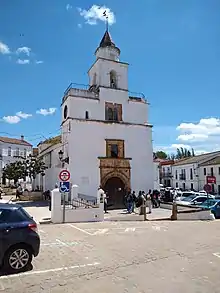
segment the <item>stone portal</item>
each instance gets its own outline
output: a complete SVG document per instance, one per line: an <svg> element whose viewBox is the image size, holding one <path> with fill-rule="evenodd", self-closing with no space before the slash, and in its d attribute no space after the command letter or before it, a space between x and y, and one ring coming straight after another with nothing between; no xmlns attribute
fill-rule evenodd
<svg viewBox="0 0 220 293"><path fill-rule="evenodd" d="M107 193L109 198L108 200L108 204L110 208L124 208L124 198L127 191L130 190L131 184L130 182L131 176L130 158L100 158L100 183L103 188Z"/></svg>

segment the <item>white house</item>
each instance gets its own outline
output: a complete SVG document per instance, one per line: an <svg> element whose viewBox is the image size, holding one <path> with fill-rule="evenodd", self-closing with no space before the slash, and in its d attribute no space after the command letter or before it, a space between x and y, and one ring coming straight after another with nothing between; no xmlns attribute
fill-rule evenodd
<svg viewBox="0 0 220 293"><path fill-rule="evenodd" d="M172 166L172 186L176 188L180 188L190 190L188 189L199 191L199 190L203 190L203 188L206 183L210 183L211 182L207 182L207 176L212 173L210 167L205 171L204 170L206 167L207 162L216 158L220 155L220 151L216 152L208 153L185 159L175 162ZM213 173L214 171L214 166L213 168ZM214 188L214 189L216 192L216 188Z"/></svg>
<svg viewBox="0 0 220 293"><path fill-rule="evenodd" d="M45 171L45 177L40 174L37 176L35 185L40 187L40 190L47 191L45 190L50 190L54 189L55 185L55 184L59 182L59 174L62 169L62 164L59 158L59 151L62 150L61 135L45 140L44 142L40 142L38 145L38 157L43 159L42 160L44 161L45 165L47 168Z"/></svg>
<svg viewBox="0 0 220 293"><path fill-rule="evenodd" d="M24 136L20 136L22 137L19 139L12 138L6 137L0 137L0 181L3 185L4 184L8 183L6 179L4 178L3 177L3 172L2 174L3 169L6 165L16 161L20 159L21 158L25 158L31 154L32 154L32 145L28 142L24 140Z"/></svg>
<svg viewBox="0 0 220 293"><path fill-rule="evenodd" d="M209 184L210 184L212 188L212 192L216 194L220 195L220 155L217 156L203 163L199 164L199 179L200 177L201 186L203 186L208 183Z"/></svg>
<svg viewBox="0 0 220 293"><path fill-rule="evenodd" d="M174 160L160 160L160 183L164 185L164 187L171 187L172 185L172 177L173 179L172 171L172 167L174 163Z"/></svg>
<svg viewBox="0 0 220 293"><path fill-rule="evenodd" d="M116 206L122 205L124 194L126 190L130 189L138 191L143 190L153 189L154 183L154 175L152 141L152 126L148 121L148 103L142 94L137 94L129 92L128 83L128 70L129 64L119 60L120 54L120 50L113 42L107 30L95 52L96 59L92 66L88 69L89 83L88 89L82 89L72 83L67 89L62 100L62 138L64 158L69 158L69 164L64 164L71 174L71 183L79 185L79 192L88 195L96 195L99 184L108 192L109 198L109 202Z"/></svg>

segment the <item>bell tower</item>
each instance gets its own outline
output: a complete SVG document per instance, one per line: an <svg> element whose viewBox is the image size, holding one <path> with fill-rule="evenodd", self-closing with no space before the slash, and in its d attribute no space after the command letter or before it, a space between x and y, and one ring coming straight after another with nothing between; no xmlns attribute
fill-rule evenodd
<svg viewBox="0 0 220 293"><path fill-rule="evenodd" d="M90 87L94 88L98 87L102 87L127 90L128 88L127 81L128 77L127 76L128 64L120 61L119 59L120 55L120 49L116 46L111 37L108 28L108 21L106 30L102 38L98 47L95 52L96 60L88 72L89 76L89 81Z"/></svg>

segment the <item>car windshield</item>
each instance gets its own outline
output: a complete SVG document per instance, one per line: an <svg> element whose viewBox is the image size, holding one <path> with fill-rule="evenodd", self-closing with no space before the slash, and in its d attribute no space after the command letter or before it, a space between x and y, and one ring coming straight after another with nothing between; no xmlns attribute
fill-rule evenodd
<svg viewBox="0 0 220 293"><path fill-rule="evenodd" d="M182 199L182 201L187 201L185 202L192 201L196 196L197 195L193 195L189 196L185 198Z"/></svg>
<svg viewBox="0 0 220 293"><path fill-rule="evenodd" d="M217 201L213 199L209 199L205 201L201 204L204 206L211 206L215 205L215 204Z"/></svg>

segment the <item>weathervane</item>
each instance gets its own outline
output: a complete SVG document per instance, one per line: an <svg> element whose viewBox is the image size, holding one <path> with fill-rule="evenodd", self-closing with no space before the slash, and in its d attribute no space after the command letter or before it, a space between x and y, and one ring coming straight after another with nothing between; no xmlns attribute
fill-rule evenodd
<svg viewBox="0 0 220 293"><path fill-rule="evenodd" d="M106 31L108 31L109 24L108 21L108 17L106 9L103 13L103 15L106 19Z"/></svg>

